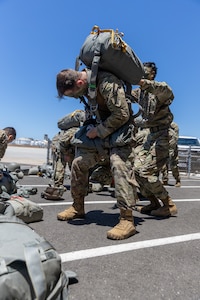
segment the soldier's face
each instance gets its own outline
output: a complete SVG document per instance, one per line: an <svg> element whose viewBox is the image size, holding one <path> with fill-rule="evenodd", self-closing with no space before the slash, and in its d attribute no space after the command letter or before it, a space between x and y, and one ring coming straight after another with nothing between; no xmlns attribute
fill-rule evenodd
<svg viewBox="0 0 200 300"><path fill-rule="evenodd" d="M64 92L64 96L72 97L75 98L79 98L81 96L85 95L87 90L87 84L86 83L79 85L75 84L73 88L71 89L69 89Z"/></svg>
<svg viewBox="0 0 200 300"><path fill-rule="evenodd" d="M148 67L144 66L145 76L145 78L150 80L154 80L155 76L156 75L154 70L150 67Z"/></svg>

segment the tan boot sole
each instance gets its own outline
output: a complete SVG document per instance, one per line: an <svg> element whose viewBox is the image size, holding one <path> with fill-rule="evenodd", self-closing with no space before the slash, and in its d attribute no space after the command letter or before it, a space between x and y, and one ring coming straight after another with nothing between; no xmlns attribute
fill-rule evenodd
<svg viewBox="0 0 200 300"><path fill-rule="evenodd" d="M126 224L126 226L123 226L123 222L122 224L120 220L120 223L107 232L107 237L108 239L117 240L121 240L126 239L132 236L136 233L136 230L134 226L132 225L130 226Z"/></svg>
<svg viewBox="0 0 200 300"><path fill-rule="evenodd" d="M79 218L85 218L85 213L79 214L74 211L70 211L70 209L68 209L62 212L57 215L57 219L61 221L65 221Z"/></svg>
<svg viewBox="0 0 200 300"><path fill-rule="evenodd" d="M119 236L118 236L114 234L107 232L107 237L108 239L117 240L121 240L126 239L132 236L136 233L136 230L132 230L132 231L122 236L123 235Z"/></svg>
<svg viewBox="0 0 200 300"><path fill-rule="evenodd" d="M57 219L61 221L64 221L76 219L84 219L85 217L85 215L77 215L73 217L67 217L57 216Z"/></svg>

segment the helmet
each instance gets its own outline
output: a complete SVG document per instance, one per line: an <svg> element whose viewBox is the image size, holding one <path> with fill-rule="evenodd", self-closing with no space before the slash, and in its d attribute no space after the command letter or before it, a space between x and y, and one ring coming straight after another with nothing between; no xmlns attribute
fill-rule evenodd
<svg viewBox="0 0 200 300"><path fill-rule="evenodd" d="M7 170L11 172L19 171L20 169L20 164L15 162L11 162L7 167Z"/></svg>

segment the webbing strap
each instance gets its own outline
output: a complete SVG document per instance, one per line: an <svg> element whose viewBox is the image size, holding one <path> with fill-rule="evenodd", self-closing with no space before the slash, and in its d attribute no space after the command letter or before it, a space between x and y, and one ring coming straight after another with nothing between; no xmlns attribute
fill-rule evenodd
<svg viewBox="0 0 200 300"><path fill-rule="evenodd" d="M95 51L94 56L91 67L91 78L90 78L88 94L91 100L95 99L96 95L96 80L98 72L98 67L100 59L100 46L99 44L99 49Z"/></svg>
<svg viewBox="0 0 200 300"><path fill-rule="evenodd" d="M97 92L96 87L97 89L96 82L98 72L98 68L100 60L100 43L99 45L99 49L96 50L94 54L94 57L92 63L91 70L91 74L88 91L89 101L90 110L92 114L96 116L98 124L99 122L100 124L100 116L98 110L98 105L96 101L96 96Z"/></svg>
<svg viewBox="0 0 200 300"><path fill-rule="evenodd" d="M46 298L46 281L43 269L42 270L42 265L38 248L34 246L25 246L24 248L24 252L27 269L32 283L35 294L37 300L45 300Z"/></svg>

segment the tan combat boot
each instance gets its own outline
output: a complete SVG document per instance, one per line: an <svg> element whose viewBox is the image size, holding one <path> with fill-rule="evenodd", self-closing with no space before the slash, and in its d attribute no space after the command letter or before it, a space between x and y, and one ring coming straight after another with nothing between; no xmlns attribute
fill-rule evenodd
<svg viewBox="0 0 200 300"><path fill-rule="evenodd" d="M145 206L137 206L136 205L135 210L143 214L147 214L151 213L152 210L156 210L161 207L161 206L158 199L153 195L149 197L148 198L149 202L150 200L150 204Z"/></svg>
<svg viewBox="0 0 200 300"><path fill-rule="evenodd" d="M162 183L164 185L168 185L168 181L167 180L163 180Z"/></svg>
<svg viewBox="0 0 200 300"><path fill-rule="evenodd" d="M181 182L180 181L176 181L175 187L181 187Z"/></svg>
<svg viewBox="0 0 200 300"><path fill-rule="evenodd" d="M170 197L168 196L166 199L162 200L160 201L162 201L164 205L156 210L151 211L151 215L159 217L167 217L177 214L177 208L176 206Z"/></svg>
<svg viewBox="0 0 200 300"><path fill-rule="evenodd" d="M57 219L63 221L70 220L78 218L83 218L85 217L84 204L84 199L78 199L80 200L75 200L72 206L65 210L59 213L58 212Z"/></svg>
<svg viewBox="0 0 200 300"><path fill-rule="evenodd" d="M135 234L136 232L136 230L133 221L132 210L130 210L120 209L120 220L118 224L110 230L107 233L107 238L114 240L119 240L126 239Z"/></svg>

